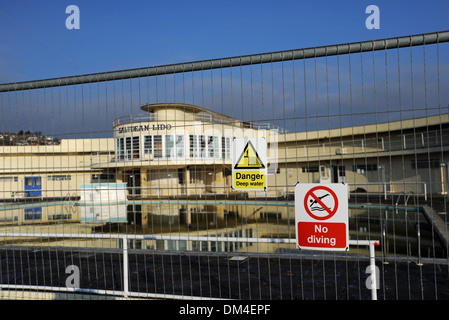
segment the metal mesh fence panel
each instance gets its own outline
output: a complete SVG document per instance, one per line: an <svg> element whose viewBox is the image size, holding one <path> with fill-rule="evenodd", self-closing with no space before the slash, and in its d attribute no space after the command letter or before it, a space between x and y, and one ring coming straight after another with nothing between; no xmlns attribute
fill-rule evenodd
<svg viewBox="0 0 449 320"><path fill-rule="evenodd" d="M429 34L153 67L63 78L0 85L0 283L2 298L32 298L53 299L129 297L179 299L374 299L448 299L447 218L449 115L448 31ZM299 183L341 183L348 184L350 249L345 252L297 250L294 188ZM232 180L233 140L237 137L261 137L267 140L267 187L258 191L236 190Z"/></svg>

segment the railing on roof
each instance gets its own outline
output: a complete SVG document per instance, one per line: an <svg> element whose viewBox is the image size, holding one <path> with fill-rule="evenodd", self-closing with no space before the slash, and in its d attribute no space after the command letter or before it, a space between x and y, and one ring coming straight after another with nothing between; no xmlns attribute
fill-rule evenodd
<svg viewBox="0 0 449 320"><path fill-rule="evenodd" d="M153 114L149 113L150 114L142 114L123 116L118 118L114 120L113 121L113 127L120 125L131 123L140 122L152 122L157 121L157 117Z"/></svg>
<svg viewBox="0 0 449 320"><path fill-rule="evenodd" d="M193 118L197 121L206 122L210 122L216 124L225 124L233 126L237 126L245 128L251 128L257 130L274 130L280 133L286 133L288 132L284 129L271 123L247 122L209 114L201 113L197 117ZM123 116L113 120L113 127L117 126L131 123L144 122L153 122L157 121L157 116L151 113L149 114L142 114Z"/></svg>
<svg viewBox="0 0 449 320"><path fill-rule="evenodd" d="M261 123L257 122L253 122L251 127L257 130L272 130L276 131L280 133L288 133L288 130L278 126L271 123L265 122Z"/></svg>

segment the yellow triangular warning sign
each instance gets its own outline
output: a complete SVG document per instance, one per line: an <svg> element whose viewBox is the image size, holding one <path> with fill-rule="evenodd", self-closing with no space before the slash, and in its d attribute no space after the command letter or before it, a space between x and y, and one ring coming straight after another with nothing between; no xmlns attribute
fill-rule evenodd
<svg viewBox="0 0 449 320"><path fill-rule="evenodd" d="M254 147L251 142L252 141L248 141L243 151L234 167L234 169L261 169L265 168L265 166L260 159Z"/></svg>

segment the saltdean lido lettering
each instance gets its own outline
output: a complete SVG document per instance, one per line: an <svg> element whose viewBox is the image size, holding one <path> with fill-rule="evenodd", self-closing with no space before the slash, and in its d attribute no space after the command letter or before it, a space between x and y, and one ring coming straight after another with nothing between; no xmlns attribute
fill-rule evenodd
<svg viewBox="0 0 449 320"><path fill-rule="evenodd" d="M133 126L121 127L117 130L119 134L133 132L147 131L154 130L154 131L159 130L170 130L173 126L169 124L154 124L152 125L139 125Z"/></svg>

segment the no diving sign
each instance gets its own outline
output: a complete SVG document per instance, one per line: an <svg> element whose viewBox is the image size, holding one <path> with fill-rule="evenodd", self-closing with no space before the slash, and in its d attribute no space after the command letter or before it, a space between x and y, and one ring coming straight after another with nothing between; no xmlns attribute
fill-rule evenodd
<svg viewBox="0 0 449 320"><path fill-rule="evenodd" d="M341 251L347 250L349 245L348 206L348 186L344 184L302 184L298 183L295 187L295 220L297 247L301 249Z"/></svg>

